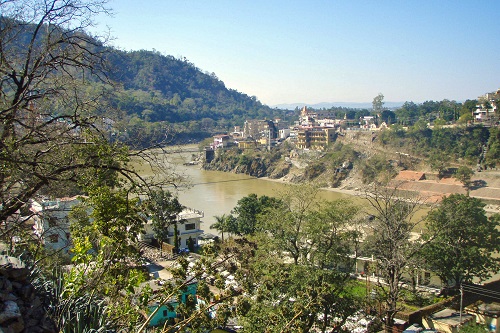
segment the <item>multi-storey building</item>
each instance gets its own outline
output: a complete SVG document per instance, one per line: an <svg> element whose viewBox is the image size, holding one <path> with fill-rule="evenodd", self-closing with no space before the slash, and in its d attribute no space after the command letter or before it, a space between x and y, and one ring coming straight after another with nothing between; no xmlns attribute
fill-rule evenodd
<svg viewBox="0 0 500 333"><path fill-rule="evenodd" d="M231 138L230 136L225 134L223 134L219 135L213 136L214 140L211 146L212 146L213 149L228 147L230 144L231 146Z"/></svg>
<svg viewBox="0 0 500 333"><path fill-rule="evenodd" d="M79 199L75 195L75 197L60 198L52 200L33 201L30 209L33 214L34 226L33 226L35 235L39 238L46 247L55 250L59 250L68 251L71 243L70 230L70 225L68 215L72 207L79 203Z"/></svg>
<svg viewBox="0 0 500 333"><path fill-rule="evenodd" d="M68 215L71 209L81 201L76 197L60 198L52 200L33 201L30 209L33 214L33 228L35 234L47 248L55 250L62 250L66 252L70 249L71 242L70 225ZM198 238L204 231L200 229L201 219L204 215L204 212L189 208L185 208L177 217L177 227L179 246L181 248L188 248L190 242L197 247L198 244ZM140 236L140 240L151 241L154 237L152 226L152 222L148 221L144 227L144 234ZM167 243L174 244L174 225L168 226L168 236Z"/></svg>
<svg viewBox="0 0 500 333"><path fill-rule="evenodd" d="M201 225L201 220L204 216L204 212L190 208L185 208L177 217L177 228L179 248L188 248L191 241L194 246L198 245L199 236L204 232L200 229ZM151 219L144 225L144 234L140 236L141 240L151 242L154 238L154 234ZM174 232L175 228L173 224L168 227L168 239L165 241L169 244L174 245Z"/></svg>
<svg viewBox="0 0 500 333"><path fill-rule="evenodd" d="M246 139L250 137L255 140L260 140L260 138L268 138L275 139L277 136L277 130L275 125L273 121L269 120L248 120L244 122L243 135Z"/></svg>
<svg viewBox="0 0 500 333"><path fill-rule="evenodd" d="M318 121L320 119L325 119L332 120L336 119L336 116L334 111L330 110L318 110L312 111L308 110L306 106L304 106L301 111L300 116L300 124L306 126L311 126L315 125Z"/></svg>
<svg viewBox="0 0 500 333"><path fill-rule="evenodd" d="M297 141L296 146L300 149L309 149L322 150L326 148L329 144L334 142L336 137L336 129L327 127L304 127L299 129L297 135Z"/></svg>
<svg viewBox="0 0 500 333"><path fill-rule="evenodd" d="M474 112L473 110L473 116L475 121L484 121L490 119L498 113L497 105L497 101L500 100L500 88L496 92L492 93L487 93L484 95L478 97L478 103Z"/></svg>

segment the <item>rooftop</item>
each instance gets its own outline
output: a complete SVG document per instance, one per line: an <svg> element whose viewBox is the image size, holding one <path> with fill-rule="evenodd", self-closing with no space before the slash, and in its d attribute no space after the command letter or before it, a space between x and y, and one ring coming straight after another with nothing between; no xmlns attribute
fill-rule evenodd
<svg viewBox="0 0 500 333"><path fill-rule="evenodd" d="M446 325L454 327L467 322L475 318L472 314L462 313L462 315L454 309L447 308L431 315L430 318L435 321L446 324ZM461 323L460 321L461 318Z"/></svg>

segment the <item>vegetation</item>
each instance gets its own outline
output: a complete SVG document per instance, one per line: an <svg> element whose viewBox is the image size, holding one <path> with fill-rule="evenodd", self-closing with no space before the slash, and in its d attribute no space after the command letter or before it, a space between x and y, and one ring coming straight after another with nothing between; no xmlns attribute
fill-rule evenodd
<svg viewBox="0 0 500 333"><path fill-rule="evenodd" d="M0 117L0 200L1 240L10 246L9 253L20 256L37 271L38 292L44 295L47 314L62 332L117 330L133 330L144 318L140 311L150 300L148 292L136 293L138 286L148 278L139 264L139 250L134 245L148 212L140 206L139 197L147 197L151 189L178 182L178 178L163 167L163 162L144 151L132 151L113 138L113 111L109 106L105 90L96 89L97 85L109 86L104 60L109 49L104 48L105 40L87 35L83 31L90 26L95 15L107 13L106 1L73 0L69 1L0 1L0 50L1 54ZM29 209L31 201L80 194L81 205L73 211L70 218L71 226L71 268L62 273L53 270L62 263L67 264L67 256L60 251L56 252L44 249L43 239L33 238L31 226L24 223L26 218L34 218ZM146 162L155 170L163 173L162 178L145 179L128 164L131 158ZM102 109L109 110L103 120Z"/></svg>
<svg viewBox="0 0 500 333"><path fill-rule="evenodd" d="M366 294L359 293L359 285L351 280L350 269L361 251L376 258L374 264L387 285L378 284L375 296L385 305L380 314L388 332L403 300L402 274L416 266L419 253L444 282L470 282L474 276L483 279L500 266L491 254L499 254L498 215L486 217L483 204L477 199L456 195L444 199L442 205L428 215L427 234L421 243L407 241L416 223L413 216L420 203L393 188L380 188L395 172L395 165L377 153L360 165L364 183L376 186L365 197L373 214L370 218L349 200L323 202L317 199L317 186L289 187L276 198L252 194L239 200L231 215L218 216L213 227L224 233L240 236L222 240L204 248L202 257L194 266L181 256L172 272L175 279L152 291L142 264L136 240L146 221L151 218L156 239L163 242L168 226L178 224L182 205L164 186L177 184L182 180L164 167L164 161L145 150L134 150L130 147L163 146L167 133L181 140L202 138L217 131L224 131L248 118L265 118L283 114L227 87L213 74L203 73L187 60L145 51L123 52L106 47L106 39L85 34L95 15L107 13L106 1L12 0L0 2L0 74L0 205L1 237L14 255L21 255L37 272L32 283L43 296L47 313L61 332L118 331L144 332L162 304L172 308L171 299L181 299L188 285L197 280L197 295L208 301L204 305L187 296L176 309L176 318L158 330L199 332L225 325L230 317L238 316L248 332L267 331L341 331L348 317L364 306ZM398 147L433 159L433 166L441 175L448 166L443 156L495 168L498 162L500 137L498 128L472 127L449 129L443 125L470 114L475 102L426 102L420 105L408 102L395 112L383 110L383 94L374 99L373 110L381 121L397 123L376 138L382 145ZM30 218L30 201L78 194L80 202L69 215L72 242L70 255L45 249L41 239L34 239L24 217ZM213 163L258 176L287 173L289 146L282 149L247 151L236 149L222 152ZM337 184L364 155L348 144L336 143L305 168L305 179L318 180L324 173L331 172L329 183ZM130 159L141 160L163 175L146 179L130 166ZM367 110L335 109L352 120L368 114ZM228 287L220 271L233 273L241 285ZM468 188L471 173L461 166L456 173ZM373 231L361 250L362 226ZM211 275L220 293L216 298L206 282ZM159 305L153 311L144 311L152 303ZM440 126L430 131L428 121ZM72 264L62 273L61 264Z"/></svg>
<svg viewBox="0 0 500 333"><path fill-rule="evenodd" d="M485 326L487 325L482 325L474 323L466 325L460 328L459 332L462 333L481 333L488 332L489 328Z"/></svg>
<svg viewBox="0 0 500 333"><path fill-rule="evenodd" d="M152 226L155 238L159 241L161 249L163 246L163 242L167 241L169 234L169 228L172 224L174 227L174 252L177 253L179 249L178 232L177 223L182 223L183 221L177 218L184 208L180 203L177 198L173 196L170 192L160 189L151 191L149 198L145 205L146 211L150 212Z"/></svg>
<svg viewBox="0 0 500 333"><path fill-rule="evenodd" d="M401 130L386 130L381 132L378 138L383 145L405 151L408 153L428 158L436 154L441 154L448 157L452 160L464 159L471 163L481 163L483 151L482 147L487 145L491 131L496 133L494 128L488 128L480 126L475 127L439 128L429 129L411 128L407 131Z"/></svg>
<svg viewBox="0 0 500 333"><path fill-rule="evenodd" d="M428 215L426 224L427 234L426 239L431 240L423 252L423 256L428 264L431 271L437 273L445 285L452 283L452 288L458 289L461 283L471 283L474 277L484 280L489 277L491 273L499 269L500 263L496 256L500 251L499 214L487 217L483 208L485 204L478 199L458 194L453 194L443 200L440 206Z"/></svg>
<svg viewBox="0 0 500 333"><path fill-rule="evenodd" d="M357 220L358 208L350 203L343 201L319 203L316 199L317 188L305 186L295 187L291 186L278 196L279 204L272 207L260 215L258 233L255 238L257 250L250 263L249 272L244 279L244 285L249 296L240 298L238 302L238 312L244 324L244 330L249 332L264 331L294 331L309 332L316 330L323 332L339 330L349 315L353 314L359 309L362 299L357 292L357 284L350 279L349 273L336 269L342 267L349 267L353 260L346 254L356 247L359 234L352 227ZM293 264L287 263L287 258L293 258Z"/></svg>
<svg viewBox="0 0 500 333"><path fill-rule="evenodd" d="M396 172L394 168L391 164L387 159L387 158L381 155L376 155L371 158L364 161L361 168L362 182L365 184L376 182L382 182L395 176Z"/></svg>
<svg viewBox="0 0 500 333"><path fill-rule="evenodd" d="M419 198L399 191L397 187L387 187L376 185L366 192L365 197L374 213L373 218L369 224L371 231L370 235L365 242L365 256L372 254L376 260L374 264L379 275L383 278L383 282L377 282L376 293L379 300L385 304L384 310L380 315L385 327L385 332L392 332L393 321L397 313L402 309L398 306L404 289L401 284L403 273L407 271L407 267L412 267L415 263L416 256L419 250L425 243L418 243L409 241L412 230L421 220L413 218L421 205Z"/></svg>
<svg viewBox="0 0 500 333"><path fill-rule="evenodd" d="M466 189L468 194L470 189L471 183L471 177L474 175L474 171L469 168L465 166L460 166L455 173L455 177L461 182Z"/></svg>

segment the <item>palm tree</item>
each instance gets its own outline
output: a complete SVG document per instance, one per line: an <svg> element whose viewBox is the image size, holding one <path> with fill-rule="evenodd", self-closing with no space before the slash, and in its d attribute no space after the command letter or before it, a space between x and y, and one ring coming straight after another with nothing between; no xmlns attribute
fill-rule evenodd
<svg viewBox="0 0 500 333"><path fill-rule="evenodd" d="M217 230L221 233L222 241L224 241L224 232L228 232L227 233L231 232L232 228L231 228L235 218L231 215L224 214L220 216L214 216L214 217L217 221L209 227Z"/></svg>

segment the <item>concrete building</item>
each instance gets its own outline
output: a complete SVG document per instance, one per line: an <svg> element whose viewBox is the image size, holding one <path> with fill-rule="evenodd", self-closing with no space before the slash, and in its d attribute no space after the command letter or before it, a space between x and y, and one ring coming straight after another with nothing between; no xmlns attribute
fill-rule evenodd
<svg viewBox="0 0 500 333"><path fill-rule="evenodd" d="M225 134L220 134L222 135L217 135L213 137L214 140L212 144L211 145L213 149L215 149L227 147L231 145L231 138L230 136Z"/></svg>
<svg viewBox="0 0 500 333"><path fill-rule="evenodd" d="M72 207L79 203L80 201L77 196L74 197L60 198L52 200L47 200L33 201L30 209L33 214L33 219L34 223L33 227L35 235L39 238L46 247L55 250L62 250L67 252L71 244L70 229L70 225L68 215Z"/></svg>
<svg viewBox="0 0 500 333"><path fill-rule="evenodd" d="M189 247L190 238L194 246L199 246L199 236L204 233L200 228L201 224L201 220L204 216L204 212L189 208L185 208L179 215L177 218L177 228L179 244L179 248L183 249ZM152 226L152 221L148 220L144 227L144 234L140 235L140 240L150 242L154 239L154 234ZM168 228L168 236L167 243L173 245L174 243L174 225L170 225Z"/></svg>
<svg viewBox="0 0 500 333"><path fill-rule="evenodd" d="M336 137L336 129L332 128L316 127L303 127L298 130L297 137L297 141L296 146L300 149L309 149L322 150L326 148L329 144L334 142Z"/></svg>
<svg viewBox="0 0 500 333"><path fill-rule="evenodd" d="M428 317L423 318L423 323L424 327L437 330L444 333L457 333L460 331L460 327L469 324L475 320L474 316L470 314L464 313L461 314L453 309L447 308L435 313Z"/></svg>
<svg viewBox="0 0 500 333"><path fill-rule="evenodd" d="M277 130L275 125L273 121L269 120L248 120L244 122L243 135L246 138L251 138L255 140L259 140L264 137L264 138L268 138L275 139L277 136Z"/></svg>
<svg viewBox="0 0 500 333"><path fill-rule="evenodd" d="M166 322L171 322L172 325L177 316L176 310L180 303L185 303L190 295L197 300L197 290L198 282L195 278L191 280L186 282L186 285L180 292L180 299L178 299L179 296L173 297L164 304L160 306L159 302L153 302L148 305L146 313L146 318L154 312L156 312L148 323L148 326L153 327L163 326ZM162 285L158 283L158 280L152 280L147 283L154 294L162 291Z"/></svg>
<svg viewBox="0 0 500 333"><path fill-rule="evenodd" d="M474 112L473 110L473 115L474 121L485 121L489 120L495 116L498 112L496 101L500 100L500 88L496 92L488 93L482 96L478 96L478 103Z"/></svg>

